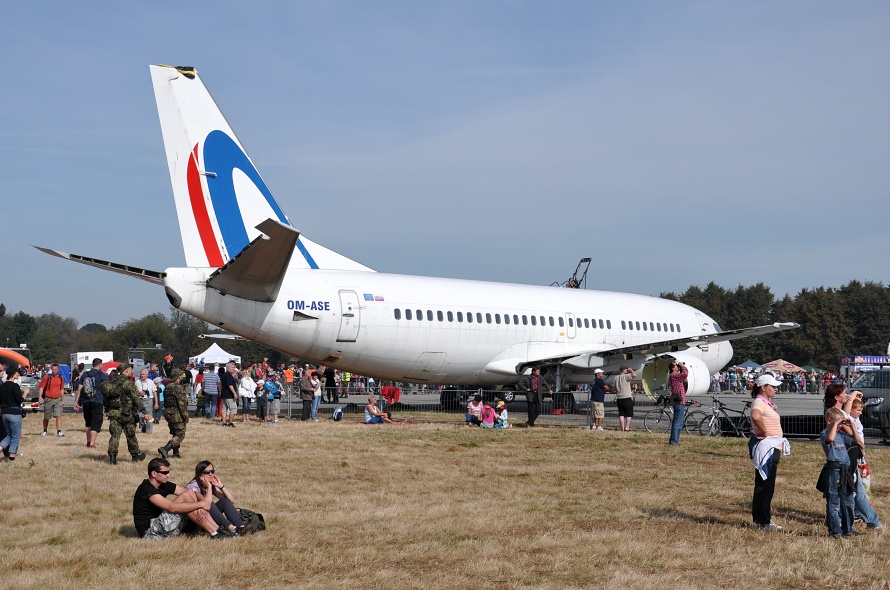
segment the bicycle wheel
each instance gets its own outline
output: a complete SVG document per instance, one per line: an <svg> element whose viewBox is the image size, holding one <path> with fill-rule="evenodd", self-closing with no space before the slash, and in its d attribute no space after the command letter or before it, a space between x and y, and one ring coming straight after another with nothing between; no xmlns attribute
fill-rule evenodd
<svg viewBox="0 0 890 590"><path fill-rule="evenodd" d="M698 430L700 435L705 436L717 436L721 434L719 417L713 415L706 418L700 422Z"/></svg>
<svg viewBox="0 0 890 590"><path fill-rule="evenodd" d="M663 408L655 408L647 413L644 418L644 425L647 431L651 433L658 433L663 434L669 432L671 425L672 413Z"/></svg>
<svg viewBox="0 0 890 590"><path fill-rule="evenodd" d="M739 429L741 436L747 439L751 437L753 430L753 426L750 417L745 415L740 419Z"/></svg>
<svg viewBox="0 0 890 590"><path fill-rule="evenodd" d="M691 435L696 435L700 434L699 429L700 423L708 418L708 414L706 412L699 410L695 410L687 413L684 419L684 430Z"/></svg>

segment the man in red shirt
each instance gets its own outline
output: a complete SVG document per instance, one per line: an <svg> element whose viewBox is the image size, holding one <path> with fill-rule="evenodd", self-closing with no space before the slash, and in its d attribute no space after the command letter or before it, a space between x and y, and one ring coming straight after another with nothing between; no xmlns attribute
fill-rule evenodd
<svg viewBox="0 0 890 590"><path fill-rule="evenodd" d="M50 417L54 417L57 431L57 437L64 437L62 429L62 417L64 401L64 377L59 374L60 368L58 362L51 365L51 372L46 374L39 383L38 398L38 403L43 404L44 411L43 428L42 436L47 436L47 430Z"/></svg>

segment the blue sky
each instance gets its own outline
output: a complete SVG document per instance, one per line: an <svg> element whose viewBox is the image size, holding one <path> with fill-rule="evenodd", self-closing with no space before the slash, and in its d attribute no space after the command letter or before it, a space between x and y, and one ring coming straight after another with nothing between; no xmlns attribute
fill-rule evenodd
<svg viewBox="0 0 890 590"><path fill-rule="evenodd" d="M729 288L763 281L779 295L814 286L838 286L854 279L888 282L886 267L890 139L890 4L883 2L381 2L235 2L87 3L6 3L0 10L0 40L6 73L0 98L0 191L5 205L3 243L8 270L0 298L10 312L53 313L110 326L168 307L162 288L45 256L30 243L157 270L185 264L147 64L195 65L288 217L309 238L380 271L540 284L567 279L581 256L594 257L588 287L655 295L714 280Z"/></svg>

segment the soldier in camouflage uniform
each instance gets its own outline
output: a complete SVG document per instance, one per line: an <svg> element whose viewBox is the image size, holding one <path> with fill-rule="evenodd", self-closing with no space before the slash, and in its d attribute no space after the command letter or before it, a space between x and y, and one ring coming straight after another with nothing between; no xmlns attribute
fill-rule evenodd
<svg viewBox="0 0 890 590"><path fill-rule="evenodd" d="M189 420L188 414L189 392L187 387L182 384L183 372L179 369L172 369L170 375L171 381L167 386L164 393L164 416L170 431L171 439L165 446L157 449L163 459L168 459L168 453L172 450L174 458L181 458L179 449L186 432L187 424Z"/></svg>
<svg viewBox="0 0 890 590"><path fill-rule="evenodd" d="M139 410L142 406L142 402L139 392L134 383L130 378L133 373L131 365L122 364L118 369L118 375L104 385L105 407L109 421L110 437L108 451L110 464L117 464L117 455L119 447L121 432L125 434L128 448L134 462L144 460L146 455L140 451L135 431L135 425L139 417ZM145 414L144 420L152 419L150 414Z"/></svg>

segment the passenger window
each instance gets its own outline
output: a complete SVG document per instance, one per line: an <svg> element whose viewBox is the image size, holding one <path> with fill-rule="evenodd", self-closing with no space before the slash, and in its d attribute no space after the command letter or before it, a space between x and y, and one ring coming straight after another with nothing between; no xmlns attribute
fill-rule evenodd
<svg viewBox="0 0 890 590"><path fill-rule="evenodd" d="M453 322L454 320L453 312L452 311L448 311L447 314L447 318L448 322Z"/></svg>
<svg viewBox="0 0 890 590"><path fill-rule="evenodd" d="M508 314L504 314L504 323L508 325L510 324L510 315Z"/></svg>
<svg viewBox="0 0 890 590"><path fill-rule="evenodd" d="M658 332L661 332L661 323L656 323L656 327Z"/></svg>
<svg viewBox="0 0 890 590"><path fill-rule="evenodd" d="M412 318L412 312L410 309L406 309L405 312L405 316L406 320L411 320Z"/></svg>
<svg viewBox="0 0 890 590"><path fill-rule="evenodd" d="M492 322L492 317L490 313L486 313L486 323L491 324Z"/></svg>
<svg viewBox="0 0 890 590"><path fill-rule="evenodd" d="M584 318L584 326L585 328L589 328L589 320L586 318Z"/></svg>
<svg viewBox="0 0 890 590"><path fill-rule="evenodd" d="M417 310L416 312L416 316L418 321L422 321L423 319L423 314L422 310Z"/></svg>
<svg viewBox="0 0 890 590"><path fill-rule="evenodd" d="M473 322L473 314L468 312L466 315L468 324Z"/></svg>
<svg viewBox="0 0 890 590"><path fill-rule="evenodd" d="M681 328L680 324L677 324L676 326L678 334L679 333L681 332Z"/></svg>
<svg viewBox="0 0 890 590"><path fill-rule="evenodd" d="M622 330L625 330L626 328L626 323L623 319L621 322L621 326Z"/></svg>
<svg viewBox="0 0 890 590"><path fill-rule="evenodd" d="M610 320L606 320L606 327L607 329L611 329L611 322Z"/></svg>
<svg viewBox="0 0 890 590"><path fill-rule="evenodd" d="M651 322L649 322L649 327L650 331L654 331L654 324Z"/></svg>
<svg viewBox="0 0 890 590"><path fill-rule="evenodd" d="M457 314L457 321L462 323L463 321L463 316L462 312L458 311Z"/></svg>
<svg viewBox="0 0 890 590"><path fill-rule="evenodd" d="M482 314L477 312L476 315L477 323L482 323Z"/></svg>
<svg viewBox="0 0 890 590"><path fill-rule="evenodd" d="M522 317L522 323L523 325L527 325L528 324L527 317L528 316L524 315Z"/></svg>
<svg viewBox="0 0 890 590"><path fill-rule="evenodd" d="M429 321L433 321L433 314L431 310L427 310L427 320ZM440 314L442 313L440 312L439 312Z"/></svg>
<svg viewBox="0 0 890 590"><path fill-rule="evenodd" d="M401 318L401 310L397 308L395 308L394 311L394 316L396 320L400 320Z"/></svg>
<svg viewBox="0 0 890 590"><path fill-rule="evenodd" d="M540 316L540 324L541 326L545 326L546 325L546 321L545 316Z"/></svg>
<svg viewBox="0 0 890 590"><path fill-rule="evenodd" d="M670 330L672 332L674 332L674 324L670 323L672 324L669 324Z"/></svg>
<svg viewBox="0 0 890 590"><path fill-rule="evenodd" d="M601 330L604 326L603 320L601 318L599 321L599 327ZM611 327L610 323L609 326L610 327Z"/></svg>
<svg viewBox="0 0 890 590"><path fill-rule="evenodd" d="M536 318L537 320L536 316L531 316L531 322L532 326L536 326L537 325Z"/></svg>
<svg viewBox="0 0 890 590"><path fill-rule="evenodd" d="M636 329L639 330L640 330L640 324L637 320L637 322L635 322Z"/></svg>
<svg viewBox="0 0 890 590"><path fill-rule="evenodd" d="M572 317L568 318L568 323L569 327L574 327L573 319L571 318ZM559 319L562 320L562 318Z"/></svg>
<svg viewBox="0 0 890 590"><path fill-rule="evenodd" d="M437 318L439 322L442 322L443 320L443 312L440 310L438 310L437 313Z"/></svg>
<svg viewBox="0 0 890 590"><path fill-rule="evenodd" d="M501 322L501 315L496 313L494 317L495 317L495 322L496 324L500 324ZM506 315L505 317L507 317Z"/></svg>

